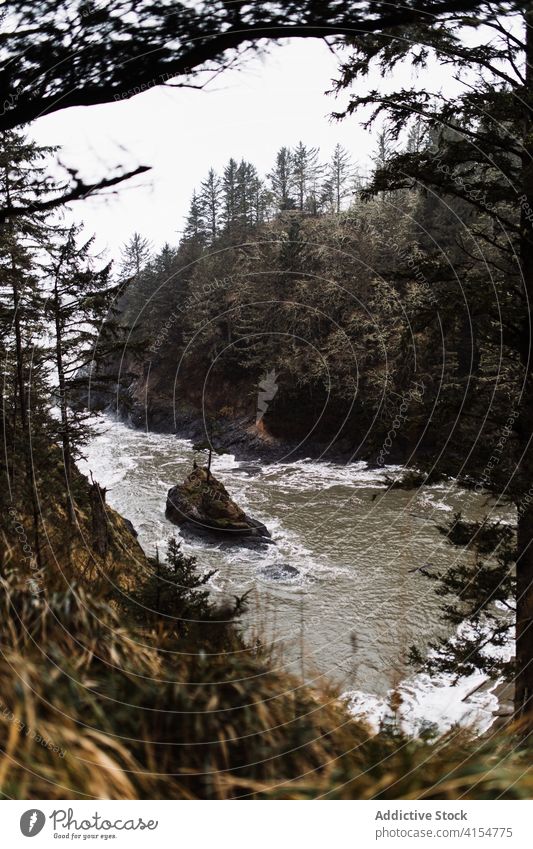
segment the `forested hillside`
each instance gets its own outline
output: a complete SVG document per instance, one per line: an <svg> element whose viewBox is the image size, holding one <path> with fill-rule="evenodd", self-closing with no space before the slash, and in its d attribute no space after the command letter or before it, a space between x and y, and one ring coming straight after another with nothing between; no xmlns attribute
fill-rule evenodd
<svg viewBox="0 0 533 849"><path fill-rule="evenodd" d="M193 197L183 237L176 247L167 246L155 256L143 234L135 234L124 250L120 280L126 291L120 303L124 321L134 328L132 337L145 342L141 360L128 359L124 374L120 397L121 412L154 427L178 431L204 412L215 421L219 440L235 439L235 423L251 437L282 440L308 453L365 457L381 462L425 456L446 445L441 469L456 474L471 451L485 450L479 427L489 406L497 414L486 427L494 429L504 420L516 377L510 360L501 369L501 344L515 308L508 297L497 298L505 276L509 280L510 264L480 272L474 257L478 238L470 229L491 230L483 215L463 201L449 197L445 205L419 186L371 193L372 176L362 183L347 151L337 146L330 161L321 163L318 150L300 143L294 150L282 147L270 172L262 180L251 163L231 160L220 177L212 169ZM380 173L395 155L434 157L458 142L428 131L416 120L397 141L386 124L378 138L373 174Z"/></svg>
<svg viewBox="0 0 533 849"><path fill-rule="evenodd" d="M110 366L128 331L112 305L119 293L107 267L99 267L80 233L39 212L8 220L0 235L3 382L2 455L0 590L2 599L2 724L1 793L9 798L236 798L309 798L321 793L336 798L368 797L395 798L424 794L429 798L507 796L520 799L530 794L530 780L523 776L526 754L519 753L494 775L494 759L502 756L507 737L483 742L452 736L445 746L412 741L388 728L375 736L352 718L330 689L311 689L275 667L265 646L246 647L235 620L246 604L242 597L215 606L205 586L212 576L170 540L166 561L146 557L130 524L107 506L105 490L79 473L76 463L91 432L91 421L77 401L88 371L97 394L116 378ZM337 246L352 214L302 220L291 215L265 224L256 243L228 249L235 275L253 258L277 258L298 273L273 275L272 287L304 285L299 257L306 255L318 266L328 258L325 247L311 243L312 234L324 227ZM2 136L2 193L23 201L34 188L32 175L49 154L15 132ZM184 252L208 257L208 248L187 239L176 252L168 251L135 273L129 296L149 283L154 287L167 256L167 272ZM244 387L247 374L260 373L253 346L244 346L238 357ZM217 332L203 341L205 363L220 338ZM182 294L193 291L194 275L178 278ZM283 351L276 368L293 366L290 355ZM194 307L182 335L194 332ZM294 357L294 375L304 374L305 366ZM280 309L256 315L258 325ZM197 306L215 310L215 301L207 299ZM153 299L154 316L160 315L161 300ZM291 239L282 235L287 225L295 231ZM125 300L126 314L134 309L133 300ZM198 262L195 273L208 267Z"/></svg>
<svg viewBox="0 0 533 849"><path fill-rule="evenodd" d="M528 4L436 0L428 4L296 0L286 3L94 3L10 0L0 18L4 101L0 116L0 355L3 363L0 474L1 723L0 794L10 799L285 798L434 799L531 798L531 732L533 725L533 12ZM339 144L328 154L305 142L281 147L265 174L239 153L219 174L211 167L194 193L185 225L176 220L176 243L156 250L142 232L133 233L117 262L104 262L66 205L148 171L143 164L85 182L81 163L57 180L56 150L32 142L26 122L67 107L111 105L174 78L185 88L237 65L267 42L308 36L333 39L342 59L334 89L348 95L339 121L363 112L376 141L370 169ZM299 604L301 676L258 629L248 643L239 620L254 598L200 562L170 537L165 555L154 532L152 557L143 552L132 524L109 506L105 487L77 467L95 436L94 410L111 409L138 427L203 438L203 444L184 443L202 498L226 490L210 478L213 448L244 456L343 459L345 498L338 495L340 466L329 463L327 487L346 512L333 532L344 547L338 561L319 563L306 539L317 513L296 531L289 521L301 501L314 501L324 477L284 493L276 527L287 525L291 545L283 559L276 541L270 574L303 580L282 589L282 605ZM374 730L354 718L339 690L305 668L303 587L320 595L327 652L338 638L338 609L328 591L342 573L352 582L384 524L370 536L368 517L395 488L421 490L443 479L461 495L480 494L475 519L450 512L448 522L401 507L413 522L432 521L451 545L466 549L466 558L403 564L398 582L393 581L394 545L364 578L373 587L379 569L388 598L400 597L398 608L374 604L396 643L384 714ZM413 664L454 679L482 670L491 686L504 675L514 698L514 715L479 737L454 725L444 737L423 721L413 737L402 726L401 672L409 650ZM428 64L469 77L461 94L431 93L427 86L355 94L354 84L373 69L393 80L398 62L422 73ZM418 606L425 574L443 599L443 639L411 648L402 637L409 614L424 629ZM358 628L368 644L377 643L363 598L354 591L346 600L351 622L343 636L358 666ZM178 440L168 439L153 470L156 492L148 508L164 523L164 470ZM377 472L372 489L352 486L352 458L382 466L401 461L406 467ZM135 469L154 460L144 449L154 437L143 437L127 459ZM241 558L253 584L268 583L268 572L255 572L252 547ZM347 527L362 531L345 557ZM257 463L251 471L262 487L270 472ZM136 479L131 500L142 502L144 482ZM400 530L402 551L419 534ZM192 455L208 446L207 470ZM289 562L305 550L309 570ZM407 586L417 604L406 607ZM385 666L378 644L375 667Z"/></svg>

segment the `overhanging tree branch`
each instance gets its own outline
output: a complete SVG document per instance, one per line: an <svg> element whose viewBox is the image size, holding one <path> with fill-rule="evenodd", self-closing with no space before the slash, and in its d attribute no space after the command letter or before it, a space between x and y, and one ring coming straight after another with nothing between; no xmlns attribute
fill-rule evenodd
<svg viewBox="0 0 533 849"><path fill-rule="evenodd" d="M101 180L95 183L86 183L79 179L75 180L74 186L59 197L54 197L41 201L35 201L27 205L7 205L0 208L0 223L10 218L26 215L30 213L38 213L48 211L66 203L84 199L93 194L118 185L151 169L147 166L140 166L134 170L115 177Z"/></svg>
<svg viewBox="0 0 533 849"><path fill-rule="evenodd" d="M178 1L162 7L146 0L114 1L102 9L87 3L85 13L72 13L72 4L63 0L48 0L37 5L26 0L9 0L4 5L4 22L15 18L19 23L15 31L0 35L0 84L4 93L4 108L0 112L0 129L9 129L64 108L100 104L131 97L140 91L165 82L171 78L197 73L209 61L220 62L225 54L259 42L293 38L320 38L370 33L415 23L451 13L471 11L482 4L473 0L434 0L430 2L415 0L401 4L344 0L252 3L245 6L210 0L193 10ZM44 20L41 28L34 23L40 17Z"/></svg>

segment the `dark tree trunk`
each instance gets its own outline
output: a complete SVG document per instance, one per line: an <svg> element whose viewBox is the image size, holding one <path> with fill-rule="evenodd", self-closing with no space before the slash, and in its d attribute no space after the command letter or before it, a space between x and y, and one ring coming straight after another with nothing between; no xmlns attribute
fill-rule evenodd
<svg viewBox="0 0 533 849"><path fill-rule="evenodd" d="M30 432L24 370L24 356L21 326L21 303L16 278L17 270L15 261L12 257L11 264L13 275L12 287L13 295L17 382L19 398L19 403L23 450L25 460L26 480L30 495L35 553L36 562L39 570L43 567L40 543L39 520L39 508L35 488L33 469L33 460L31 450L31 436Z"/></svg>
<svg viewBox="0 0 533 849"><path fill-rule="evenodd" d="M56 281L54 292L54 312L56 339L56 364L58 375L58 383L60 399L60 408L62 437L62 446L66 491L66 501L67 515L70 522L74 520L74 514L72 502L71 483L72 462L67 392L63 360L63 339L59 295Z"/></svg>
<svg viewBox="0 0 533 849"><path fill-rule="evenodd" d="M90 488L89 493L91 509L92 525L92 543L94 551L104 559L107 554L109 545L109 527L106 513L105 504L106 489L99 486L98 482L93 482Z"/></svg>
<svg viewBox="0 0 533 849"><path fill-rule="evenodd" d="M523 724L526 734L533 729L533 543L533 506L527 505L523 511L519 513L518 526L517 588L516 621L516 673L515 710L518 718Z"/></svg>
<svg viewBox="0 0 533 849"><path fill-rule="evenodd" d="M528 313L525 317L521 343L521 355L525 373L525 385L520 407L520 415L516 423L520 460L519 477L522 493L526 493L533 482L533 455L532 446L533 424L533 364L532 360L533 294L533 223L529 220L533 210L533 12L529 9L526 13L526 74L522 168L521 227L521 242L520 247L523 284L528 304ZM526 734L533 730L533 504L525 497L518 500L516 633L516 683L515 710Z"/></svg>

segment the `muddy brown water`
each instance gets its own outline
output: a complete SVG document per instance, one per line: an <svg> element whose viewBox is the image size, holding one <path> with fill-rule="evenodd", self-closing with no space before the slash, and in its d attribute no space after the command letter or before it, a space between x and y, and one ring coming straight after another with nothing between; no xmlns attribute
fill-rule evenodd
<svg viewBox="0 0 533 849"><path fill-rule="evenodd" d="M339 465L306 460L268 465L237 461L229 455L214 458L213 471L241 507L268 526L277 544L259 550L187 538L183 549L198 556L200 566L218 571L211 584L214 597L234 596L250 591L250 607L243 623L248 637L271 641L277 664L311 681L323 674L341 690L358 689L381 696L410 673L405 657L411 644L421 645L443 631L433 584L417 569L428 564L431 569L445 567L464 554L448 545L436 526L449 520L455 510L479 516L487 509L483 498L463 491L452 483L410 492L395 490L385 493L384 477L395 473L395 468L369 469L363 464ZM193 455L191 442L171 435L147 434L104 417L99 424L100 433L89 444L83 468L109 489L108 502L134 523L142 545L148 552L163 551L170 535L180 536L178 529L164 518L166 491L190 472Z"/></svg>

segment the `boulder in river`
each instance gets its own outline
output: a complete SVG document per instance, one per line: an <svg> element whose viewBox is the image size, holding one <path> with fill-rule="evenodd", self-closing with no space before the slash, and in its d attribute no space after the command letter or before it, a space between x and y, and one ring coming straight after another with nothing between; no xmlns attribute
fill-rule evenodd
<svg viewBox="0 0 533 849"><path fill-rule="evenodd" d="M297 567L284 563L273 563L265 566L261 569L259 574L263 579L271 581L278 581L282 582L293 581L299 577L300 573Z"/></svg>
<svg viewBox="0 0 533 849"><path fill-rule="evenodd" d="M166 517L175 524L195 533L214 535L230 541L253 540L268 542L272 536L265 525L246 514L231 498L222 483L204 468L196 467L187 477L184 482L173 487L168 492L166 506Z"/></svg>

